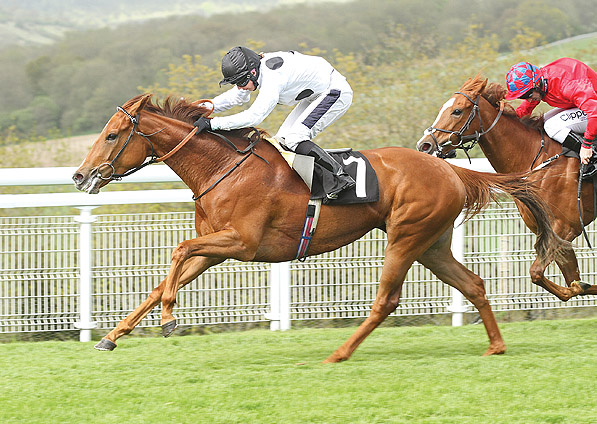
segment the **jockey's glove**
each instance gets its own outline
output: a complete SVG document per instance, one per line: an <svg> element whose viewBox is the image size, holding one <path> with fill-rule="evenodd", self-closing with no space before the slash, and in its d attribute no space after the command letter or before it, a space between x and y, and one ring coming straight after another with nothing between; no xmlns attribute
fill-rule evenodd
<svg viewBox="0 0 597 424"><path fill-rule="evenodd" d="M212 130L211 126L210 119L209 119L205 117L201 117L195 121L193 125L197 128L196 133L197 135L201 132L205 130Z"/></svg>

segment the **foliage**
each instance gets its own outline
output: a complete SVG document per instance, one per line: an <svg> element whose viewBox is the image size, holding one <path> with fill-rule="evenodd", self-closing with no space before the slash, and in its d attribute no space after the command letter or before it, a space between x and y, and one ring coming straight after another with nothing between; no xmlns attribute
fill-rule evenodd
<svg viewBox="0 0 597 424"><path fill-rule="evenodd" d="M569 36L597 29L597 10L581 0L562 5L554 0L493 1L443 0L418 1L358 0L341 4L329 3L290 5L262 13L250 12L242 16L223 14L206 17L199 16L173 17L113 27L68 33L60 40L43 48L28 47L4 49L0 53L0 97L4 100L0 108L0 138L14 133L17 137L46 136L49 130L76 134L99 131L117 106L142 91L152 91L162 96L171 94L203 99L218 94L219 60L225 51L235 45L244 44L259 50L269 51L295 49L323 55L345 73L355 90L354 107L325 141L328 146L345 145L368 147L386 144L413 145L412 127L417 126L417 135L428 120L426 105L438 106L429 95L432 89L455 90L451 81L461 77L463 68L499 67L500 75L508 65L496 62L497 56L511 49L518 51ZM37 4L50 19L52 8L69 7L75 12L69 18L80 17L85 11L72 2L62 4L29 0L22 5ZM102 7L112 7L111 14L104 14L107 22L118 22L123 16L123 5L105 1L88 21L95 19ZM273 132L288 111L277 111L263 126ZM147 2L141 16L149 10L166 10L157 2ZM39 18L33 15L22 18L32 22ZM268 7L278 2L268 0L262 3ZM178 2L168 6L177 11ZM245 5L249 2L240 0L234 4Z"/></svg>
<svg viewBox="0 0 597 424"><path fill-rule="evenodd" d="M95 421L99 417L105 422L281 423L388 423L422 422L475 424L484 422L531 423L593 423L597 417L597 411L592 396L579 395L561 396L594 386L594 367L591 361L574 359L584 358L593 346L597 319L501 324L502 332L508 346L507 354L493 357L481 357L486 341L483 326L379 328L362 344L349 361L338 364L319 363L351 335L355 328L295 330L284 332L255 331L168 338L124 338L114 352L94 352L91 343L69 342L12 343L0 345L0 421L4 423L78 423Z"/></svg>
<svg viewBox="0 0 597 424"><path fill-rule="evenodd" d="M164 72L168 79L167 87L162 87L159 82L147 87L139 87L139 91L155 94L164 98L170 95L186 97L190 99L210 98L216 95L213 82L218 79L219 75L215 67L209 67L203 64L200 55L183 55L181 63L177 65L171 64Z"/></svg>

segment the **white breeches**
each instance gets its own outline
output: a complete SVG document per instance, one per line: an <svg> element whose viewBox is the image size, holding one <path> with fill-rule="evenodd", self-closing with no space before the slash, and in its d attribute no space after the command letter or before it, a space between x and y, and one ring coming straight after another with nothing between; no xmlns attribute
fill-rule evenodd
<svg viewBox="0 0 597 424"><path fill-rule="evenodd" d="M317 96L311 96L300 101L294 108L282 124L275 136L278 139L283 138L283 144L293 151L303 141L312 139L344 114L350 106L352 102L353 92L350 86L344 77L339 72L333 71L331 78L331 82L329 90Z"/></svg>
<svg viewBox="0 0 597 424"><path fill-rule="evenodd" d="M567 109L555 108L544 114L544 128L547 135L558 142L562 143L571 130L576 133L584 134L587 126L587 117L584 112L577 108Z"/></svg>

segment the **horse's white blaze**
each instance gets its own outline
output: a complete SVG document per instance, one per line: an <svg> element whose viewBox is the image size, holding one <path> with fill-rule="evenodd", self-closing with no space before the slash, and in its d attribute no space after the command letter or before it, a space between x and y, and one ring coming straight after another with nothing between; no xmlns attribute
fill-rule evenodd
<svg viewBox="0 0 597 424"><path fill-rule="evenodd" d="M424 139L429 135L433 133L435 130L433 129L439 121L444 111L451 107L454 103L456 99L453 97L444 103L431 127L425 129L423 135L419 141L417 142L417 146Z"/></svg>
<svg viewBox="0 0 597 424"><path fill-rule="evenodd" d="M444 111L453 105L456 99L455 98L454 96L444 103L444 104L440 110L437 117L436 116L436 120L433 122L432 127L435 127L436 125L439 121Z"/></svg>

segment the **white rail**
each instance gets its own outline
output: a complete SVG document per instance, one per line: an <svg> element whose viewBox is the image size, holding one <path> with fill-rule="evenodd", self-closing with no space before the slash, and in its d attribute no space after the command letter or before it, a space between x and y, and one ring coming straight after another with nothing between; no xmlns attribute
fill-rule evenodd
<svg viewBox="0 0 597 424"><path fill-rule="evenodd" d="M79 226L78 249L79 306L77 327L80 331L80 341L90 340L91 331L98 324L92 320L94 315L92 296L106 298L107 293L97 294L92 293L93 277L92 232L97 218L90 213L94 207L102 205L167 202L192 202L192 193L189 189L169 190L107 191L96 195L74 192L72 193L34 194L0 194L0 209L7 208L57 206L71 206L80 209L80 214L77 220ZM291 276L299 272L315 275L327 279L327 273L322 276L320 265L314 261L307 261L304 265L297 263L274 264L269 268L268 311L265 315L272 330L284 330L290 328L292 315L309 317L323 314L321 306L312 306L313 295L305 285L292 280ZM0 169L0 186L51 185L72 184L71 176L76 168L40 168L36 169ZM369 273L366 287L357 289L368 291L362 299L350 301L362 309L374 293L367 290L374 283L381 258L374 252L370 258L351 257L349 262L330 262L330 267L355 268L354 279L358 279L358 272ZM180 180L167 166L150 166L126 178L124 182L171 182ZM452 324L456 326L463 324L463 314L471 309L458 290L452 290L449 310L452 314ZM464 263L471 259L464 250L465 236L471 245L471 235L465 235L464 227L460 226L455 229L453 240L453 250L455 258ZM460 166L487 172L493 171L485 159L473 159L471 164L465 159L450 161ZM434 309L428 305L434 302L433 297L429 300L421 298L421 310ZM501 284L501 277L488 280L488 287L493 284ZM154 276L166 271L167 267L161 264L158 271L150 274ZM263 298L250 306L262 310ZM298 299L291 298L295 292L305 293L304 298ZM415 281L427 281L425 277L415 277ZM343 301L339 301L341 311L345 311ZM94 265L99 269L107 265L102 263ZM264 274L258 274L254 281L262 279ZM503 296L500 291L498 295L488 292L489 296ZM415 304L420 295L413 293ZM527 288L521 296L529 296ZM312 281L313 288L320 284ZM357 290L355 283L351 283L355 288L349 290ZM248 309L244 313L254 313Z"/></svg>

